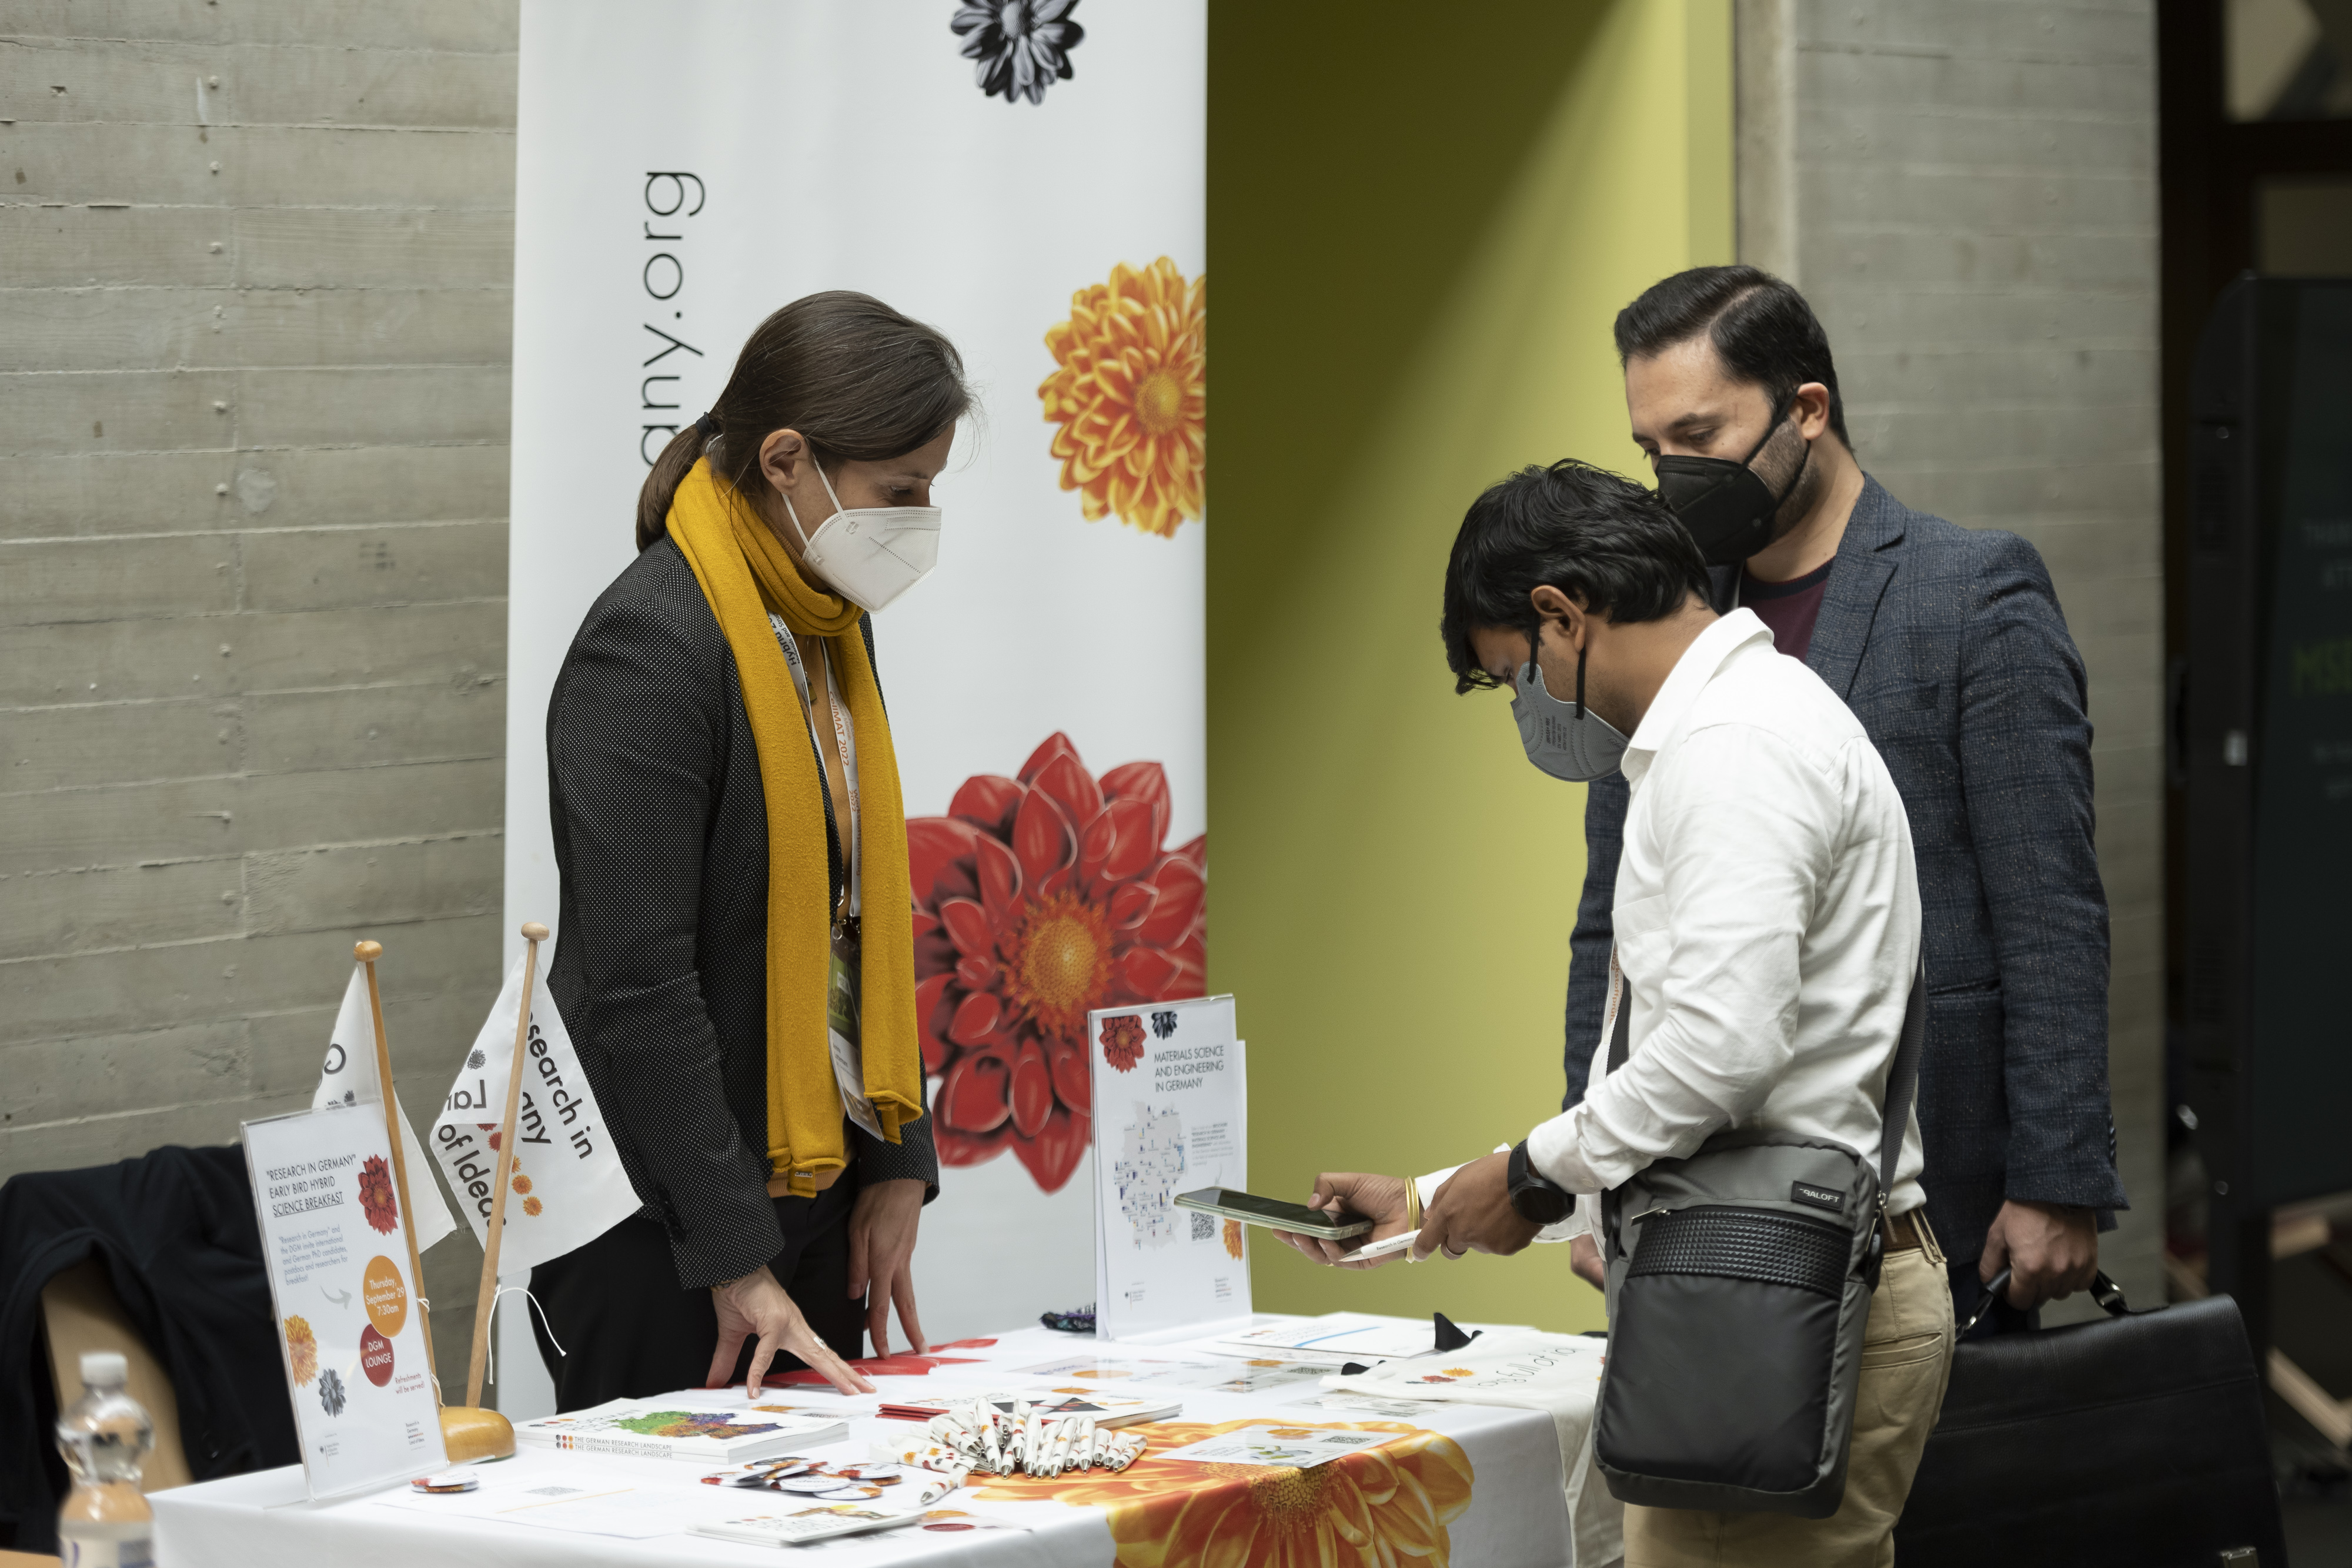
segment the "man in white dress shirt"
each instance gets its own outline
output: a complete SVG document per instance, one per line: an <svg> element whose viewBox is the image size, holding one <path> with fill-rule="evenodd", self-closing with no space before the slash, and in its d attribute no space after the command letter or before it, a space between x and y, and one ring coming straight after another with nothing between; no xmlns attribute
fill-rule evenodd
<svg viewBox="0 0 2352 1568"><path fill-rule="evenodd" d="M1630 1055L1613 1074L1601 1048L1583 1102L1534 1126L1519 1146L1417 1179L1327 1174L1314 1201L1375 1217L1374 1239L1419 1225L1411 1257L1508 1252L1586 1232L1601 1193L1658 1160L1687 1156L1726 1127L1766 1127L1822 1136L1874 1158L1881 1142L1881 1108L1919 953L1921 916L1908 824L1901 799L1861 725L1812 672L1775 653L1770 632L1749 610L1716 614L1697 546L1651 491L1580 463L1515 474L1483 495L1465 517L1446 574L1443 633L1458 690L1507 689L1531 762L1556 779L1588 779L1622 768L1632 791L1614 899L1617 970L1602 1040L1630 1004ZM1885 1213L1885 1263L1870 1311L1845 1500L1831 1519L1628 1507L1628 1568L1728 1563L1891 1564L1891 1533L1944 1395L1954 1323L1942 1254L1925 1221L1920 1136L1908 1124ZM1292 1237L1309 1256L1335 1261L1337 1247Z"/></svg>

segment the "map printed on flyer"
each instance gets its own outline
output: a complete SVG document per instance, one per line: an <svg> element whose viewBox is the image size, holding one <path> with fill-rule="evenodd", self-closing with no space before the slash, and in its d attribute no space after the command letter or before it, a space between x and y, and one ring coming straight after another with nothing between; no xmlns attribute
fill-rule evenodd
<svg viewBox="0 0 2352 1568"><path fill-rule="evenodd" d="M310 1497L330 1497L439 1469L446 1461L425 1343L424 1313L415 1305L404 1212L381 1103L314 1110L244 1124L243 1132L281 1349ZM409 1177L431 1182L421 1166Z"/></svg>
<svg viewBox="0 0 2352 1568"><path fill-rule="evenodd" d="M1237 1038L1234 998L1222 996L1089 1013L1087 1019L1097 1203L1097 1336L1113 1338L1246 1316L1252 1310L1245 1243L1241 1224L1174 1206L1177 1194L1210 1185L1246 1188L1246 1085L1244 1042Z"/></svg>

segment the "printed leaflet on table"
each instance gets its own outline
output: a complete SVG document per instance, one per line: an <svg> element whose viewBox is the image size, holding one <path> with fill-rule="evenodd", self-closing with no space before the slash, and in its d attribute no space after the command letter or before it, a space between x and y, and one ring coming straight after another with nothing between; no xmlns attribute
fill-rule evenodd
<svg viewBox="0 0 2352 1568"><path fill-rule="evenodd" d="M692 1524L688 1533L760 1545L785 1546L855 1533L912 1525L925 1517L921 1511L887 1510L863 1503L835 1503L784 1512L748 1516L718 1522Z"/></svg>
<svg viewBox="0 0 2352 1568"><path fill-rule="evenodd" d="M1117 1386L1155 1385L1223 1394L1254 1394L1314 1381L1332 1370L1325 1364L1267 1359L1235 1364L1232 1361L1201 1362L1141 1358L1075 1356L1017 1369L1023 1375L1052 1379L1086 1379L1091 1386L1103 1387L1117 1380Z"/></svg>
<svg viewBox="0 0 2352 1568"><path fill-rule="evenodd" d="M1216 1354L1324 1361L1335 1365L1349 1360L1367 1362L1428 1355L1435 1352L1433 1325L1343 1312L1304 1321L1259 1327L1225 1335L1195 1347Z"/></svg>
<svg viewBox="0 0 2352 1568"><path fill-rule="evenodd" d="M1016 1403L1026 1402L1038 1416L1055 1418L1076 1415L1091 1417L1097 1427L1107 1429L1168 1418L1182 1412L1181 1401L1163 1396L1122 1395L1090 1387L1039 1385L1009 1390L965 1391L903 1400L886 1400L878 1413L887 1418L927 1421L936 1416L979 1402L986 1403L1009 1416Z"/></svg>
<svg viewBox="0 0 2352 1568"><path fill-rule="evenodd" d="M413 1310L415 1284L406 1276L410 1255L381 1103L356 1103L245 1123L243 1136L260 1224L262 1246L310 1495L322 1499L436 1470L446 1464L421 1312Z"/></svg>
<svg viewBox="0 0 2352 1568"><path fill-rule="evenodd" d="M1236 1038L1234 998L1219 997L1093 1012L1087 1015L1097 1222L1097 1337L1113 1338L1248 1316L1252 1300L1243 1225L1174 1207L1174 1197L1208 1185L1246 1188L1244 1043Z"/></svg>
<svg viewBox="0 0 2352 1568"><path fill-rule="evenodd" d="M699 1462L735 1463L840 1442L848 1437L845 1422L785 1408L768 1410L757 1406L720 1407L709 1401L621 1399L588 1409L518 1423L515 1433L520 1443L578 1452Z"/></svg>
<svg viewBox="0 0 2352 1568"><path fill-rule="evenodd" d="M1310 1469L1338 1458L1391 1441L1404 1435L1291 1427L1269 1423L1242 1427L1161 1455L1162 1459L1192 1462Z"/></svg>

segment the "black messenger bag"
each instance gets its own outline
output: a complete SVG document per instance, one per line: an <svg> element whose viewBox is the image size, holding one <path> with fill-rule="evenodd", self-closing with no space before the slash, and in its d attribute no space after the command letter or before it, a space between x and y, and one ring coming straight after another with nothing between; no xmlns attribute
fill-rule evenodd
<svg viewBox="0 0 2352 1568"><path fill-rule="evenodd" d="M1875 1164L1837 1141L1770 1129L1733 1129L1712 1135L1689 1157L1655 1162L1601 1197L1610 1338L1593 1435L1596 1459L1612 1495L1641 1506L1830 1517L1843 1501L1864 1333L1884 1252L1882 1217L1909 1120L1925 1033L1924 990L1916 975L1884 1100L1884 1131ZM1629 1055L1630 988L1621 983L1608 1066L1614 1072Z"/></svg>

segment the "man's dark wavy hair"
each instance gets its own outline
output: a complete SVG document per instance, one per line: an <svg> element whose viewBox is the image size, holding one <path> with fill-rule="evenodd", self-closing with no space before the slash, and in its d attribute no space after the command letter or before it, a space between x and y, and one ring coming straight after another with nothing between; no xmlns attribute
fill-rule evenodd
<svg viewBox="0 0 2352 1568"><path fill-rule="evenodd" d="M1842 443L1851 448L1837 376L1826 334L1804 297L1790 285L1754 266L1735 265L1694 267L1655 283L1620 312L1614 323L1614 340L1621 361L1654 354L1705 334L1732 378L1762 388L1775 409L1782 409L1797 386L1818 382L1830 392L1829 423Z"/></svg>
<svg viewBox="0 0 2352 1568"><path fill-rule="evenodd" d="M1499 629L1538 634L1539 618L1530 601L1535 588L1549 584L1619 623L1660 620L1680 610L1693 592L1706 600L1709 589L1705 563L1690 534L1655 493L1620 476L1571 458L1545 466L1530 465L1489 487L1469 507L1452 548L1444 580L1441 633L1457 694L1498 685L1482 666L1470 642L1475 632Z"/></svg>

